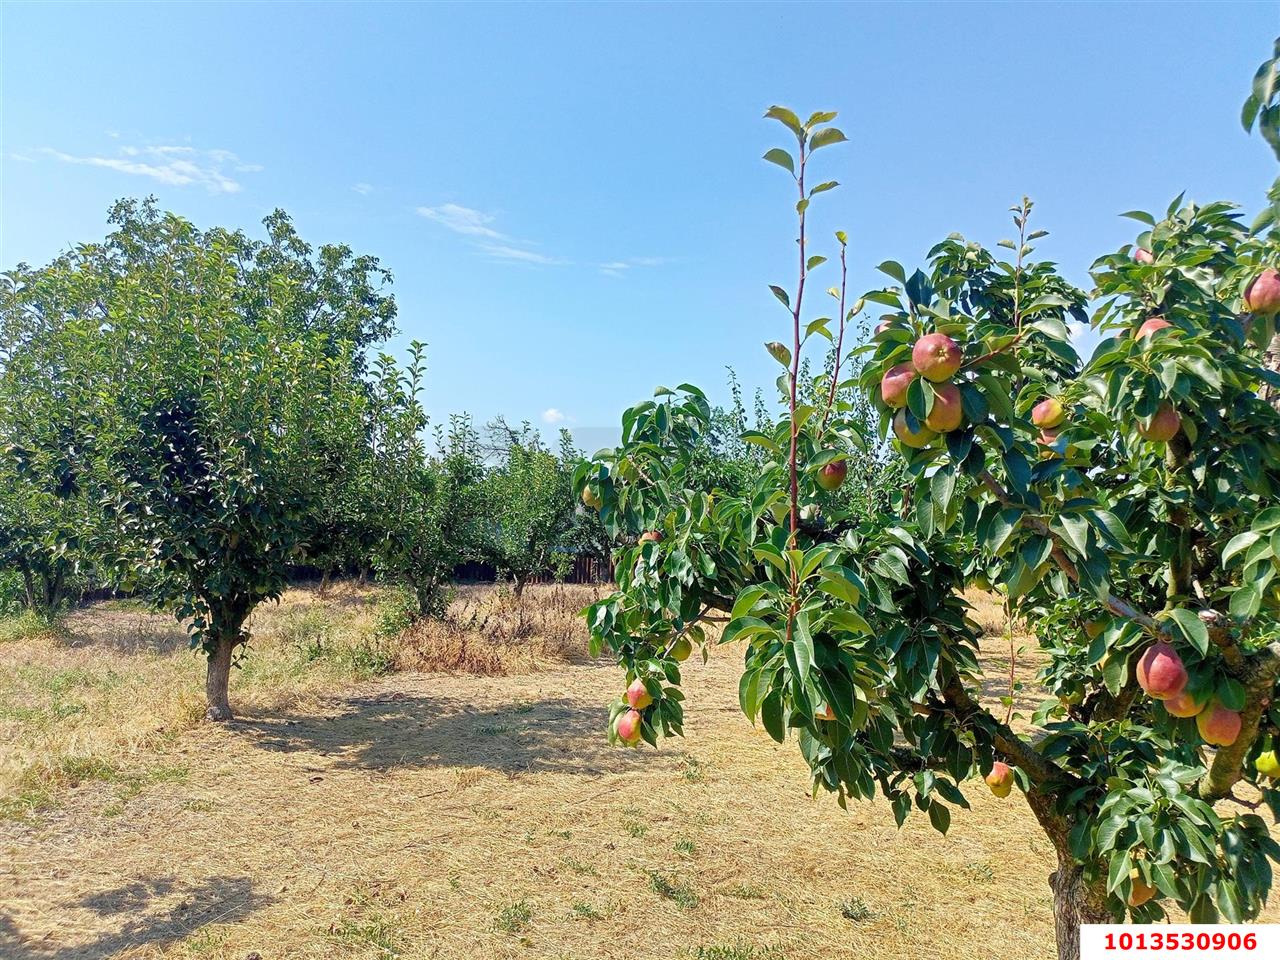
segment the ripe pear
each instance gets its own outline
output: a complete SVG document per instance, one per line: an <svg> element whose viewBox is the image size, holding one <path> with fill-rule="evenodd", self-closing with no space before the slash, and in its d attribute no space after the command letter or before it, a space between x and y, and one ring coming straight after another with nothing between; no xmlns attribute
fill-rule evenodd
<svg viewBox="0 0 1280 960"><path fill-rule="evenodd" d="M1167 401L1162 403L1153 416L1145 424L1140 421L1137 427L1137 432L1146 440L1158 443L1165 443L1172 439L1179 431L1181 427L1181 417L1171 404Z"/></svg>
<svg viewBox="0 0 1280 960"><path fill-rule="evenodd" d="M1173 325L1161 316L1153 316L1140 325L1136 334L1136 339L1142 339L1153 335L1159 330L1171 327Z"/></svg>
<svg viewBox="0 0 1280 960"><path fill-rule="evenodd" d="M924 422L925 426L936 433L945 433L959 428L963 420L962 398L959 388L952 382L938 384L935 388L934 404Z"/></svg>
<svg viewBox="0 0 1280 960"><path fill-rule="evenodd" d="M816 479L819 486L830 493L839 489L845 481L848 470L848 462L842 459L825 464L818 470Z"/></svg>
<svg viewBox="0 0 1280 960"><path fill-rule="evenodd" d="M683 662L688 659L692 652L693 647L691 642L687 637L681 636L671 648L671 657L678 662Z"/></svg>
<svg viewBox="0 0 1280 960"><path fill-rule="evenodd" d="M1250 312L1261 315L1271 315L1280 310L1280 273L1271 268L1265 268L1247 285L1244 296L1245 305Z"/></svg>
<svg viewBox="0 0 1280 960"><path fill-rule="evenodd" d="M1187 672L1179 655L1167 642L1159 641L1149 646L1140 659L1137 668L1137 680L1144 691L1154 699L1167 700L1182 692L1188 680Z"/></svg>
<svg viewBox="0 0 1280 960"><path fill-rule="evenodd" d="M653 700L642 680L637 678L627 687L625 697L629 705L635 710L642 710L651 704Z"/></svg>
<svg viewBox="0 0 1280 960"><path fill-rule="evenodd" d="M907 410L900 410L894 417L893 426L894 432L898 439L906 446L913 449L921 449L928 446L937 436L935 432L922 425L919 431L913 432L907 422Z"/></svg>
<svg viewBox="0 0 1280 960"><path fill-rule="evenodd" d="M1053 429L1060 426L1066 418L1066 409L1058 398L1050 397L1039 402L1032 410L1032 421L1035 426L1045 430Z"/></svg>
<svg viewBox="0 0 1280 960"><path fill-rule="evenodd" d="M959 369L962 364L963 354L958 344L949 336L939 333L924 335L914 344L912 352L912 362L916 370L932 382L941 382L950 379Z"/></svg>
<svg viewBox="0 0 1280 960"><path fill-rule="evenodd" d="M890 409L900 409L906 405L908 388L916 376L916 372L912 364L903 362L888 369L882 377L880 388L883 401Z"/></svg>
<svg viewBox="0 0 1280 960"><path fill-rule="evenodd" d="M619 715L616 725L616 733L619 739L629 746L637 745L641 738L642 716L638 711L631 709Z"/></svg>
<svg viewBox="0 0 1280 960"><path fill-rule="evenodd" d="M994 795L999 798L1006 798L1012 790L1014 783L1014 778L1011 768L1002 761L996 761L993 765L991 770L984 779Z"/></svg>
<svg viewBox="0 0 1280 960"><path fill-rule="evenodd" d="M1215 701L1197 715L1196 722L1201 738L1207 743L1223 747L1232 745L1239 735L1241 727L1241 718L1239 713L1228 709Z"/></svg>

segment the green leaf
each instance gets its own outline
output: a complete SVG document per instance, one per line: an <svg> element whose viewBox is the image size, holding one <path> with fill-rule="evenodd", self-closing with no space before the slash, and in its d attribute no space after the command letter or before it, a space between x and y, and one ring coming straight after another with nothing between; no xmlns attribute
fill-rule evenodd
<svg viewBox="0 0 1280 960"><path fill-rule="evenodd" d="M799 138L803 136L804 130L796 114L789 109L775 104L767 110L764 116L778 121L787 127Z"/></svg>
<svg viewBox="0 0 1280 960"><path fill-rule="evenodd" d="M1103 669L1104 684L1112 696L1118 696L1128 679L1128 653L1113 649Z"/></svg>
<svg viewBox="0 0 1280 960"><path fill-rule="evenodd" d="M951 823L951 816L949 808L936 800L930 803L928 811L930 821L934 828L945 835Z"/></svg>
<svg viewBox="0 0 1280 960"><path fill-rule="evenodd" d="M1263 534L1253 531L1246 531L1235 536L1228 543L1222 554L1221 562L1224 569L1232 558L1262 539Z"/></svg>
<svg viewBox="0 0 1280 960"><path fill-rule="evenodd" d="M774 689L763 700L761 706L761 719L766 730L775 742L782 743L785 739L785 729L783 715L782 695L780 690Z"/></svg>
<svg viewBox="0 0 1280 960"><path fill-rule="evenodd" d="M794 160L788 151L778 148L773 148L766 153L763 157L765 160L781 166L794 176L795 172Z"/></svg>
<svg viewBox="0 0 1280 960"><path fill-rule="evenodd" d="M831 127L827 127L815 133L810 139L809 145L812 152L823 147L834 144L847 141L847 137L837 128Z"/></svg>
<svg viewBox="0 0 1280 960"><path fill-rule="evenodd" d="M1169 617L1175 621L1184 637L1203 655L1208 653L1210 641L1207 627L1194 611L1184 608L1177 608L1170 612Z"/></svg>

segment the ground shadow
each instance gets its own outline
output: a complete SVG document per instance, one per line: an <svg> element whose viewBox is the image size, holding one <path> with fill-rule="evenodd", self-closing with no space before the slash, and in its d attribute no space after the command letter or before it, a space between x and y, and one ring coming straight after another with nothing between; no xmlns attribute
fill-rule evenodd
<svg viewBox="0 0 1280 960"><path fill-rule="evenodd" d="M674 758L609 747L605 733L608 717L606 704L588 705L563 697L481 708L466 700L425 690L421 693L393 692L338 700L336 712L324 715L265 714L239 720L232 727L258 748L283 752L311 752L322 755L335 767L383 770L404 767L482 767L507 773L554 772L592 776L620 771L641 763L674 762Z"/></svg>
<svg viewBox="0 0 1280 960"><path fill-rule="evenodd" d="M120 887L88 894L65 905L59 912L70 920L77 910L87 910L103 918L123 916L123 923L118 930L101 934L90 942L75 944L60 943L56 937L46 937L37 942L23 935L12 919L0 914L0 956L14 960L99 960L125 950L145 946L164 947L185 939L206 925L238 922L273 901L257 891L249 877L215 877L194 885L181 884L169 876L155 879L133 881Z"/></svg>

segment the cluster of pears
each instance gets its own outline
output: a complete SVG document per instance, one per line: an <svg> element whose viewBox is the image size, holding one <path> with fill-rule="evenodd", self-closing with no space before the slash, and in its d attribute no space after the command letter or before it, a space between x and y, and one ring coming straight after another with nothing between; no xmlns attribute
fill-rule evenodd
<svg viewBox="0 0 1280 960"><path fill-rule="evenodd" d="M619 740L629 747L638 746L642 736L643 713L654 701L643 680L637 677L627 687L623 696L628 708L618 714L614 722L614 731ZM692 643L685 636L679 636L669 649L670 656L678 662L684 662L692 653Z"/></svg>
<svg viewBox="0 0 1280 960"><path fill-rule="evenodd" d="M1242 722L1239 712L1226 708L1217 699L1199 700L1187 690L1188 674L1178 653L1166 642L1158 641L1147 648L1140 659L1136 670L1138 683L1149 696L1162 702L1165 710L1172 716L1182 718L1194 717L1201 737L1206 743L1224 747L1234 744L1240 733Z"/></svg>
<svg viewBox="0 0 1280 960"><path fill-rule="evenodd" d="M964 421L961 391L952 379L962 366L963 356L960 346L947 334L933 333L921 337L913 344L911 361L894 365L883 374L880 386L882 401L894 411L893 429L896 436L907 447L921 449L929 445L940 434L958 429ZM931 383L934 395L933 405L918 430L912 430L906 411L909 388L917 376L921 376ZM887 322L878 329L882 331L892 324Z"/></svg>

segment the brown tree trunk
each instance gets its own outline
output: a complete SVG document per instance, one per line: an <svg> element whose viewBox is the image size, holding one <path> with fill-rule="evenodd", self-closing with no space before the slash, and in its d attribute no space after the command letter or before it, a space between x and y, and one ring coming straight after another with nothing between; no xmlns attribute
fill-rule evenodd
<svg viewBox="0 0 1280 960"><path fill-rule="evenodd" d="M1105 889L1099 884L1089 885L1083 880L1081 867L1059 860L1058 869L1049 875L1049 884L1054 896L1055 930L1058 960L1080 960L1080 928L1082 923L1112 923L1113 919L1106 907Z"/></svg>
<svg viewBox="0 0 1280 960"><path fill-rule="evenodd" d="M229 679L234 651L242 638L237 635L219 637L208 657L206 684L207 707L206 714L207 719L216 722L232 721L233 715L228 698Z"/></svg>
<svg viewBox="0 0 1280 960"><path fill-rule="evenodd" d="M1053 798L1032 790L1025 795L1038 821L1053 844L1057 854L1058 868L1047 878L1053 894L1056 942L1058 960L1080 960L1080 928L1082 923L1109 923L1114 921L1107 907L1105 886L1101 881L1086 882L1081 868L1074 864L1069 848L1070 822L1054 809Z"/></svg>
<svg viewBox="0 0 1280 960"><path fill-rule="evenodd" d="M526 578L516 576L514 584L514 595L517 600L521 599L526 583Z"/></svg>

